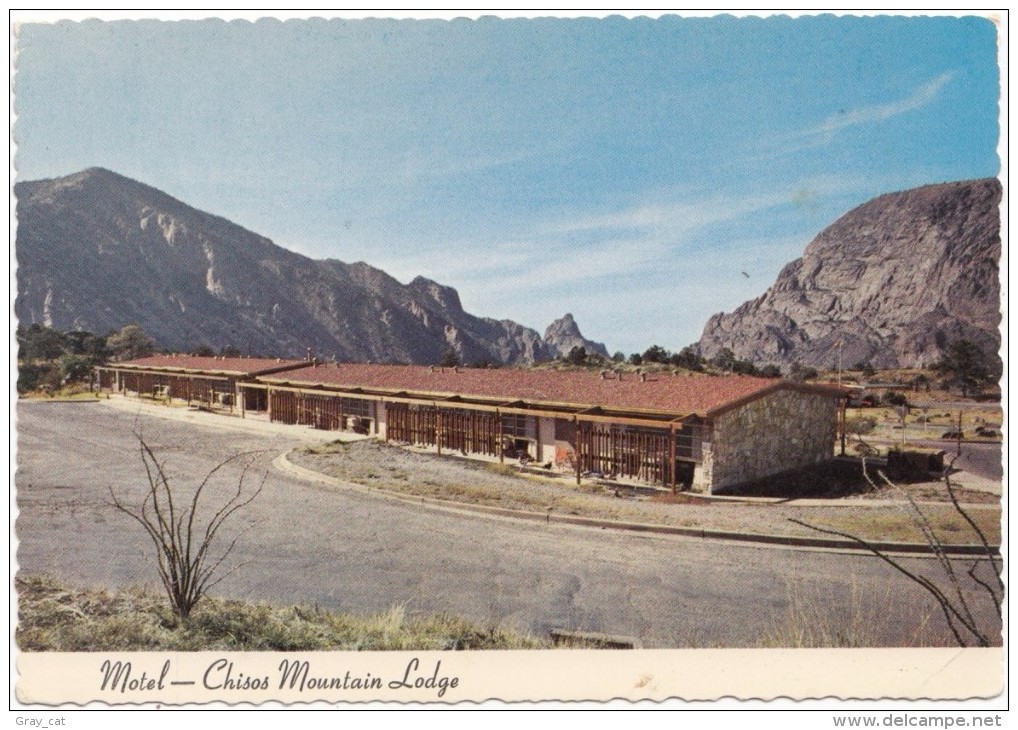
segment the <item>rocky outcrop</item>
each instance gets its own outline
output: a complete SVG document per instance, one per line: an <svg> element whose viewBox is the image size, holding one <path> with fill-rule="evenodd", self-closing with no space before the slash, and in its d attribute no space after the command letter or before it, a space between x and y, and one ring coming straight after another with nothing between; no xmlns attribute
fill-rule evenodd
<svg viewBox="0 0 1018 730"><path fill-rule="evenodd" d="M583 336L571 313L567 313L563 317L556 320L546 329L543 340L557 356L564 356L569 354L573 347L583 347L588 354L597 354L608 358L609 354L604 344L588 340Z"/></svg>
<svg viewBox="0 0 1018 730"><path fill-rule="evenodd" d="M464 311L456 290L419 276L406 286L370 264L314 260L276 246L273 242L222 218L195 209L153 188L98 167L64 178L16 184L18 289L16 312L21 324L42 323L62 330L81 329L102 333L136 322L165 349L188 349L204 343L217 349L230 344L246 352L275 356L303 356L309 346L320 356L345 361L437 363L451 347L464 363L483 362L521 364L551 359L558 353L535 331L511 321L476 317Z"/></svg>
<svg viewBox="0 0 1018 730"><path fill-rule="evenodd" d="M787 265L767 293L727 314L717 314L708 321L698 345L701 354L710 358L726 347L738 357L761 363L788 364L796 361L818 367L833 367L837 363L839 343L844 366L866 361L877 367L931 366L953 340L969 339L991 353L1000 349L1000 220L1001 184L993 179L933 185L881 196L847 213L810 242L802 258Z"/></svg>

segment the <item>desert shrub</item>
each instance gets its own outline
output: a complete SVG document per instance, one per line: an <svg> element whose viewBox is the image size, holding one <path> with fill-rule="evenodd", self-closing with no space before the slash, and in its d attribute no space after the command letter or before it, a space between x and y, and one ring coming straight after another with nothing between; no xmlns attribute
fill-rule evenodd
<svg viewBox="0 0 1018 730"><path fill-rule="evenodd" d="M139 524L148 535L156 549L158 574L174 612L185 620L208 590L231 573L220 570L233 548L239 536L222 547L216 542L222 527L235 513L249 505L262 490L261 483L256 489L245 488L245 479L250 463L249 453L235 455L217 464L198 485L189 499L182 499L181 493L172 487L163 465L145 441L139 436L140 451L148 482L141 504L129 505L110 487L113 507ZM228 499L217 507L206 507L202 499L210 481L219 472L236 461L247 461L239 478L236 489Z"/></svg>
<svg viewBox="0 0 1018 730"><path fill-rule="evenodd" d="M52 362L24 362L19 364L17 387L18 393L25 394L40 389L54 390L60 387L62 378L59 364Z"/></svg>
<svg viewBox="0 0 1018 730"><path fill-rule="evenodd" d="M868 416L857 416L846 419L845 424L845 433L852 435L865 435L871 433L877 425L876 419Z"/></svg>

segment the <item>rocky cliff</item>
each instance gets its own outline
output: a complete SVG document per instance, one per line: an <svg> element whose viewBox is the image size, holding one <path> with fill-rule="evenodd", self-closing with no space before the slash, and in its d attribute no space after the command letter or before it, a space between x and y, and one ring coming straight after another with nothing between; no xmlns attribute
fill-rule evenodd
<svg viewBox="0 0 1018 730"><path fill-rule="evenodd" d="M156 189L98 167L64 178L16 184L18 289L15 311L21 324L42 323L62 330L80 329L103 333L134 321L166 349L188 349L203 343L218 348L230 344L252 354L302 356L309 346L322 357L348 361L436 363L451 347L465 364L480 361L519 364L551 359L559 352L535 331L511 321L476 317L464 311L456 290L419 276L406 285L369 264L314 260L289 251L223 218L199 211Z"/></svg>
<svg viewBox="0 0 1018 730"><path fill-rule="evenodd" d="M1000 220L1001 184L992 179L933 185L881 196L850 211L818 235L807 247L802 258L787 265L767 293L727 314L717 314L708 321L697 347L709 358L729 347L737 356L761 363L789 364L795 361L818 367L836 367L839 343L844 366L866 361L877 367L928 366L937 361L950 342L961 338L973 341L990 353L1000 348Z"/></svg>
<svg viewBox="0 0 1018 730"><path fill-rule="evenodd" d="M577 324L574 319L572 314L568 313L561 318L553 322L546 330L544 336L544 342L559 355L568 355L573 347L583 347L588 354L594 354L609 357L607 349L604 344L587 340L581 333Z"/></svg>

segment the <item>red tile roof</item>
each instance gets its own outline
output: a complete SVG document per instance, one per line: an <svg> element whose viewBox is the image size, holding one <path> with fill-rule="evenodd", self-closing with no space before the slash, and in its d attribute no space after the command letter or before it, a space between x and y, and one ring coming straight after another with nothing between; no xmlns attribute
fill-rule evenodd
<svg viewBox="0 0 1018 730"><path fill-rule="evenodd" d="M287 360L272 358L224 357L211 356L207 357L176 354L158 355L117 363L113 367L136 370L185 371L201 374L231 375L240 376L264 374L307 365L305 360Z"/></svg>
<svg viewBox="0 0 1018 730"><path fill-rule="evenodd" d="M666 373L649 373L645 382L636 373L624 373L621 379L609 372L606 380L598 372L508 369L432 368L428 366L406 366L351 364L319 364L260 377L261 381L299 386L317 385L395 393L400 392L439 399L454 396L488 399L504 403L520 400L533 404L567 404L586 407L601 407L631 411L647 410L682 415L711 415L779 388L788 388L835 396L843 394L834 386L792 384L787 381L739 376L673 375Z"/></svg>

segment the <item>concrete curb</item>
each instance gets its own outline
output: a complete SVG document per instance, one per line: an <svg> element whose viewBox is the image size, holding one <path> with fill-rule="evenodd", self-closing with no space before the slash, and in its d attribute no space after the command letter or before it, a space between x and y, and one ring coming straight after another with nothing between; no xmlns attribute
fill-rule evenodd
<svg viewBox="0 0 1018 730"><path fill-rule="evenodd" d="M289 451L283 453L272 462L274 466L295 476L333 486L449 512L470 513L533 522L554 523L593 528L619 530L647 534L688 537L714 540L744 542L797 548L809 548L850 551L868 555L873 553L846 539L743 533L652 524L623 522L549 512L541 513L484 505L470 504L404 494L377 487L368 487L339 479L293 463L289 459ZM883 541L869 543L884 553L932 555L934 551L928 544ZM980 545L953 545L943 547L943 552L950 556L985 556L985 549ZM994 555L999 557L999 546L991 546Z"/></svg>

